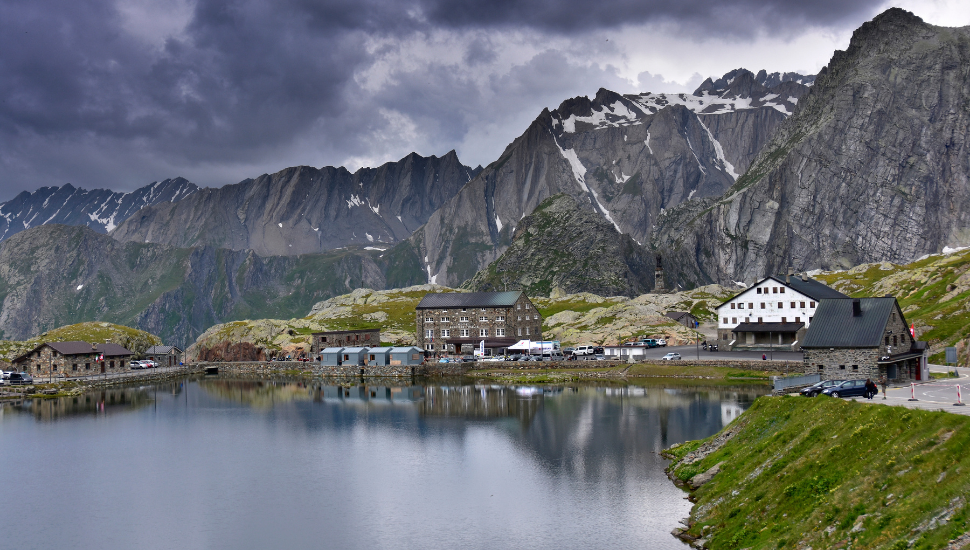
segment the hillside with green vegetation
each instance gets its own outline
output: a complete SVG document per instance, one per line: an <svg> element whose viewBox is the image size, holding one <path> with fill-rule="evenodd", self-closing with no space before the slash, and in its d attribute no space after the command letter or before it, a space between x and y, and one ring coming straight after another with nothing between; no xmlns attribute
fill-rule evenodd
<svg viewBox="0 0 970 550"><path fill-rule="evenodd" d="M932 255L909 264L899 265L888 263L864 264L845 271L823 272L813 276L817 279L848 295L855 297L892 295L897 298L908 322L915 325L917 338L931 344L931 362L944 363L943 347L956 346L960 349L961 365L968 366L967 347L970 336L970 249L954 253Z"/></svg>
<svg viewBox="0 0 970 550"><path fill-rule="evenodd" d="M92 343L98 343L109 342L116 343L137 354L142 353L151 346L162 344L162 340L158 337L147 332L121 325L104 322L86 322L60 327L46 332L25 341L0 340L0 357L9 362L16 357L33 349L38 345L45 342L81 341Z"/></svg>
<svg viewBox="0 0 970 550"><path fill-rule="evenodd" d="M692 493L696 500L684 539L703 539L704 547L712 549L852 548L857 549L939 549L960 538L951 548L970 547L970 510L966 507L970 488L970 417L959 415L822 398L760 398L744 414L713 437L676 446L666 452L674 461L669 468L675 479L698 484L696 476L720 465L720 471Z"/></svg>

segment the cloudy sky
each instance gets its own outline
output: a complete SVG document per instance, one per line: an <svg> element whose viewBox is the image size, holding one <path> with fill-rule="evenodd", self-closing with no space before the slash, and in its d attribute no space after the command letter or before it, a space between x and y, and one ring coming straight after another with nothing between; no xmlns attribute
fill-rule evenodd
<svg viewBox="0 0 970 550"><path fill-rule="evenodd" d="M888 2L881 0L621 0L135 0L0 0L0 201L21 191L70 182L79 187L130 190L157 180L181 175L203 186L219 186L296 165L374 166L409 154L441 155L454 148L466 165L488 164L546 107L555 108L564 98L594 94L601 86L623 93L646 91L692 91L706 76L718 76L736 67L816 73L837 49L845 49L853 29L893 4L910 10L931 23L950 26L970 25L970 2L955 0Z"/></svg>

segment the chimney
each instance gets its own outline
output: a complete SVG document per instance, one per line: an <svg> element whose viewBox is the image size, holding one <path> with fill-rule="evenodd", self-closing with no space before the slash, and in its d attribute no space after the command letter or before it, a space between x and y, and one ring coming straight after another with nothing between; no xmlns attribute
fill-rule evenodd
<svg viewBox="0 0 970 550"><path fill-rule="evenodd" d="M785 279L786 284L790 284L790 280L791 276L793 273L793 268L789 265L786 276L786 281Z"/></svg>
<svg viewBox="0 0 970 550"><path fill-rule="evenodd" d="M801 274L801 278L803 282L807 282L808 279L807 272L804 272Z"/></svg>
<svg viewBox="0 0 970 550"><path fill-rule="evenodd" d="M857 298L852 300L852 305L853 317L857 317L862 315L860 299Z"/></svg>

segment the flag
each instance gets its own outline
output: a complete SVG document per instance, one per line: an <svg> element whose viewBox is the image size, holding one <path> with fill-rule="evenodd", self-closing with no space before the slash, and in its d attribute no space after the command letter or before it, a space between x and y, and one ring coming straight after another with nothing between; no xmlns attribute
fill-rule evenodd
<svg viewBox="0 0 970 550"><path fill-rule="evenodd" d="M914 324L911 324L910 330L912 338L915 339L915 328Z"/></svg>

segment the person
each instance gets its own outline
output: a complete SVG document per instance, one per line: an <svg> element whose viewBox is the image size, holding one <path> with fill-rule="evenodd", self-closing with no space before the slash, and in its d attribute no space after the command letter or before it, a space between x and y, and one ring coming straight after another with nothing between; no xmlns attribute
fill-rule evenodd
<svg viewBox="0 0 970 550"><path fill-rule="evenodd" d="M763 354L762 360L766 360L767 358L766 354Z"/></svg>
<svg viewBox="0 0 970 550"><path fill-rule="evenodd" d="M886 399L887 385L888 381L886 376L882 376L880 379L880 384L882 385L883 399Z"/></svg>
<svg viewBox="0 0 970 550"><path fill-rule="evenodd" d="M871 379L867 378L865 384L865 397L870 400L871 400L878 391L878 390L875 384Z"/></svg>

